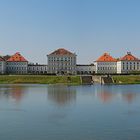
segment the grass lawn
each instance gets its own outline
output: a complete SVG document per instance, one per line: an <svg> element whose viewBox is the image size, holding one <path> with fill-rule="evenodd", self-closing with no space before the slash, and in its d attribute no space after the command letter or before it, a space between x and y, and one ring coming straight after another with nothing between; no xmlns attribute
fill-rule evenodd
<svg viewBox="0 0 140 140"><path fill-rule="evenodd" d="M140 84L140 75L122 75L118 76L113 76L114 82L118 84Z"/></svg>
<svg viewBox="0 0 140 140"><path fill-rule="evenodd" d="M26 83L35 84L68 84L77 85L81 84L80 76L54 76L38 75L1 75L0 78L0 84L18 84L23 83L28 84Z"/></svg>

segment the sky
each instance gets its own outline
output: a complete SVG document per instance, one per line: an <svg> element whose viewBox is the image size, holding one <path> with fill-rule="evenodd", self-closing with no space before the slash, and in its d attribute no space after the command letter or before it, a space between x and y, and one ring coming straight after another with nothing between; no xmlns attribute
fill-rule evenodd
<svg viewBox="0 0 140 140"><path fill-rule="evenodd" d="M77 54L77 63L82 64L87 64L92 63L101 55L105 52L109 53L116 58L124 56L128 51L140 58L140 0L0 0L0 55L13 54L16 52L19 52L30 62L45 64L47 63L47 59L46 55L50 53L59 48L64 48L68 50Z"/></svg>

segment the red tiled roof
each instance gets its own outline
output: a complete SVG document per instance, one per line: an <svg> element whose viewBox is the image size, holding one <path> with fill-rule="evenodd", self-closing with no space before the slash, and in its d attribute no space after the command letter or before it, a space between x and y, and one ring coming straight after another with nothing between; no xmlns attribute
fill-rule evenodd
<svg viewBox="0 0 140 140"><path fill-rule="evenodd" d="M134 56L129 52L125 55L125 56L119 59L121 61L140 61L139 59Z"/></svg>
<svg viewBox="0 0 140 140"><path fill-rule="evenodd" d="M5 61L5 59L4 58L0 56L0 61Z"/></svg>
<svg viewBox="0 0 140 140"><path fill-rule="evenodd" d="M5 55L7 56L3 56L4 60L8 60L11 56L9 55Z"/></svg>
<svg viewBox="0 0 140 140"><path fill-rule="evenodd" d="M50 55L54 54L55 55L72 55L74 54L69 51L63 48L59 48L61 49L58 49L51 53Z"/></svg>
<svg viewBox="0 0 140 140"><path fill-rule="evenodd" d="M104 53L103 55L96 60L96 62L117 62L117 59L114 58L107 53Z"/></svg>
<svg viewBox="0 0 140 140"><path fill-rule="evenodd" d="M16 53L10 57L7 61L10 62L29 62L18 52Z"/></svg>

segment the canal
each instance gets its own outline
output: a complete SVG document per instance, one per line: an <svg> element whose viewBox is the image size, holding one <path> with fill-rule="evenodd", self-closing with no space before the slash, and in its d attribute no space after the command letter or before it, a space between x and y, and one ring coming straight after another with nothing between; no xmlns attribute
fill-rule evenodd
<svg viewBox="0 0 140 140"><path fill-rule="evenodd" d="M74 86L50 85L26 85L0 85L0 140L136 140L140 139L140 85L108 85Z"/></svg>

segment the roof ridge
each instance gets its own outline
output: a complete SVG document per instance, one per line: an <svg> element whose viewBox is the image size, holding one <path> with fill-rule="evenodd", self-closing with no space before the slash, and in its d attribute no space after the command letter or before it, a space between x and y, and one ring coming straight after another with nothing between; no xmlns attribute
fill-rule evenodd
<svg viewBox="0 0 140 140"><path fill-rule="evenodd" d="M0 56L0 61L4 61L6 60L2 57L4 56Z"/></svg>
<svg viewBox="0 0 140 140"><path fill-rule="evenodd" d="M60 48L56 50L49 54L50 55L54 54L57 55L70 55L75 54L69 51L64 48Z"/></svg>
<svg viewBox="0 0 140 140"><path fill-rule="evenodd" d="M126 60L130 61L139 60L140 62L140 59L136 57L129 52L130 53L128 53L124 56L121 58L119 59L122 61L128 61Z"/></svg>
<svg viewBox="0 0 140 140"><path fill-rule="evenodd" d="M117 59L113 58L109 53L105 53L99 57L96 61L97 62L117 62Z"/></svg>
<svg viewBox="0 0 140 140"><path fill-rule="evenodd" d="M19 62L29 62L18 52L15 53L15 54L10 57L7 61L10 62L14 62L12 61Z"/></svg>

